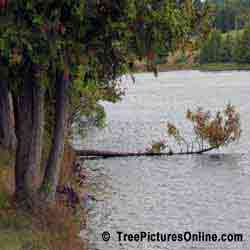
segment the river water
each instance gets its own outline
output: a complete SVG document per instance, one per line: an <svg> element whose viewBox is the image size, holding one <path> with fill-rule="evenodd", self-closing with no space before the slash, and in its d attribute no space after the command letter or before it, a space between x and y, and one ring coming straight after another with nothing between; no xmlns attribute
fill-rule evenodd
<svg viewBox="0 0 250 250"><path fill-rule="evenodd" d="M236 105L241 115L243 133L239 142L219 151L199 156L186 156L121 158L90 161L86 163L91 173L90 183L98 200L90 212L88 220L88 232L91 250L104 250L135 249L152 250L214 249L218 250L227 249L250 249L250 121L250 72L219 72L178 71L172 72L160 73L157 79L150 73L137 74L135 85L129 77L124 77L123 85L126 89L126 95L121 102L116 104L104 103L107 113L107 126L104 130L91 129L83 145L84 148L113 150L118 151L136 151L143 150L153 141L163 138L166 133L165 121L172 121L188 133L189 128L185 119L185 110L201 106L214 111L223 109L228 102ZM179 233L189 231L193 233L201 232L210 233L244 233L244 243L220 242L213 243L203 242L117 242L117 231L128 233L146 232ZM103 231L109 231L111 235L110 242L104 242L101 235Z"/></svg>

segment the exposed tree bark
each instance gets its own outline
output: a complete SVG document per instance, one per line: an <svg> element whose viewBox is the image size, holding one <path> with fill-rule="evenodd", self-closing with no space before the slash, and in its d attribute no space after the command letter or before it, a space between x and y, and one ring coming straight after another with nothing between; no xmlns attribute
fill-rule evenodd
<svg viewBox="0 0 250 250"><path fill-rule="evenodd" d="M68 94L67 92L69 84L69 79L61 76L57 84L56 91L55 124L52 137L52 146L47 164L45 171L45 175L43 185L49 189L47 195L48 200L52 201L55 199L56 191L57 186L59 181L61 163L64 151L64 141L66 130L67 121L66 123L67 114Z"/></svg>
<svg viewBox="0 0 250 250"><path fill-rule="evenodd" d="M42 142L44 126L44 90L36 83L29 79L23 84L19 94L13 98L15 118L15 127L17 139L16 161L15 168L16 196L19 201L30 199L35 195L39 186L41 157L42 151Z"/></svg>
<svg viewBox="0 0 250 250"><path fill-rule="evenodd" d="M8 84L4 81L0 81L0 145L5 148L8 149L14 150L16 145L16 141L14 127L14 121L13 116L10 99L10 96L8 88Z"/></svg>
<svg viewBox="0 0 250 250"><path fill-rule="evenodd" d="M179 152L175 153L171 152L162 153L146 152L120 152L108 151L88 150L77 150L75 151L77 156L80 157L95 157L106 158L125 157L130 157L149 156L162 156L181 155L200 154L216 149L218 147L211 147L196 151Z"/></svg>

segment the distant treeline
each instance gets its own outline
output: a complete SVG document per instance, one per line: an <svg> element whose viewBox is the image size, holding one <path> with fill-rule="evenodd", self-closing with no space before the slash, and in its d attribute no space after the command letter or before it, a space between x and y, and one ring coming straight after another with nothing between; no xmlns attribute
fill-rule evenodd
<svg viewBox="0 0 250 250"><path fill-rule="evenodd" d="M226 31L241 29L245 27L250 25L250 0L207 0L203 3L208 3L209 5L213 7L214 20L213 21L214 27L215 27L223 32L228 32Z"/></svg>
<svg viewBox="0 0 250 250"><path fill-rule="evenodd" d="M201 64L208 63L233 63L246 64L250 64L250 27L245 28L245 29L224 34L220 31L216 30L212 32L201 48L200 52L199 61Z"/></svg>

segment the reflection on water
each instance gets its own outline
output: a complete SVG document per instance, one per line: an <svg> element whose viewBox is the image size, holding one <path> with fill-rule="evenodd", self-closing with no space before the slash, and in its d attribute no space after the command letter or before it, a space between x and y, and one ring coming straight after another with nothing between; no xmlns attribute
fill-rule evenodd
<svg viewBox="0 0 250 250"><path fill-rule="evenodd" d="M150 74L137 74L136 79L136 84L132 84L129 79L124 79L124 85L129 89L123 101L115 105L105 103L108 116L108 126L103 131L91 130L87 139L84 143L84 148L109 149L120 151L135 151L145 149L149 143L162 137L165 133L164 121L168 120L172 121L185 130L189 129L183 117L186 109L201 106L215 111L224 107L229 101L238 107L242 116L242 124L243 134L239 143L214 153L196 156L147 157L101 160L87 162L92 171L92 183L97 182L97 194L106 198L98 200L95 208L90 212L88 223L91 248L100 250L137 249L167 249L172 250L195 249L250 249L250 172L249 168L250 128L249 124L250 120L250 85L249 80L250 72L236 72L204 73L196 71L175 72L161 73L157 79ZM202 231L206 232L229 233L240 232L244 233L245 241L241 243L185 243L181 242L171 243L118 243L115 237L115 231L123 231L129 233L133 233L141 231L175 233L187 231L196 232ZM112 239L107 243L102 242L101 235L102 231L111 231Z"/></svg>

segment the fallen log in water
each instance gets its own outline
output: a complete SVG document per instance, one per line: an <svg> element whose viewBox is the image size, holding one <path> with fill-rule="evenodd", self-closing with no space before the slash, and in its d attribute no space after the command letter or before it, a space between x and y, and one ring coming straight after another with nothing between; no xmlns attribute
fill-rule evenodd
<svg viewBox="0 0 250 250"><path fill-rule="evenodd" d="M75 151L77 156L81 158L86 158L90 159L94 157L95 159L98 158L110 158L127 157L131 157L150 156L163 156L182 155L201 154L212 150L218 148L216 147L209 147L211 148L207 148L195 151L179 152L175 153L171 152L163 152L159 153L153 152L119 152L111 151L91 150L77 150Z"/></svg>

